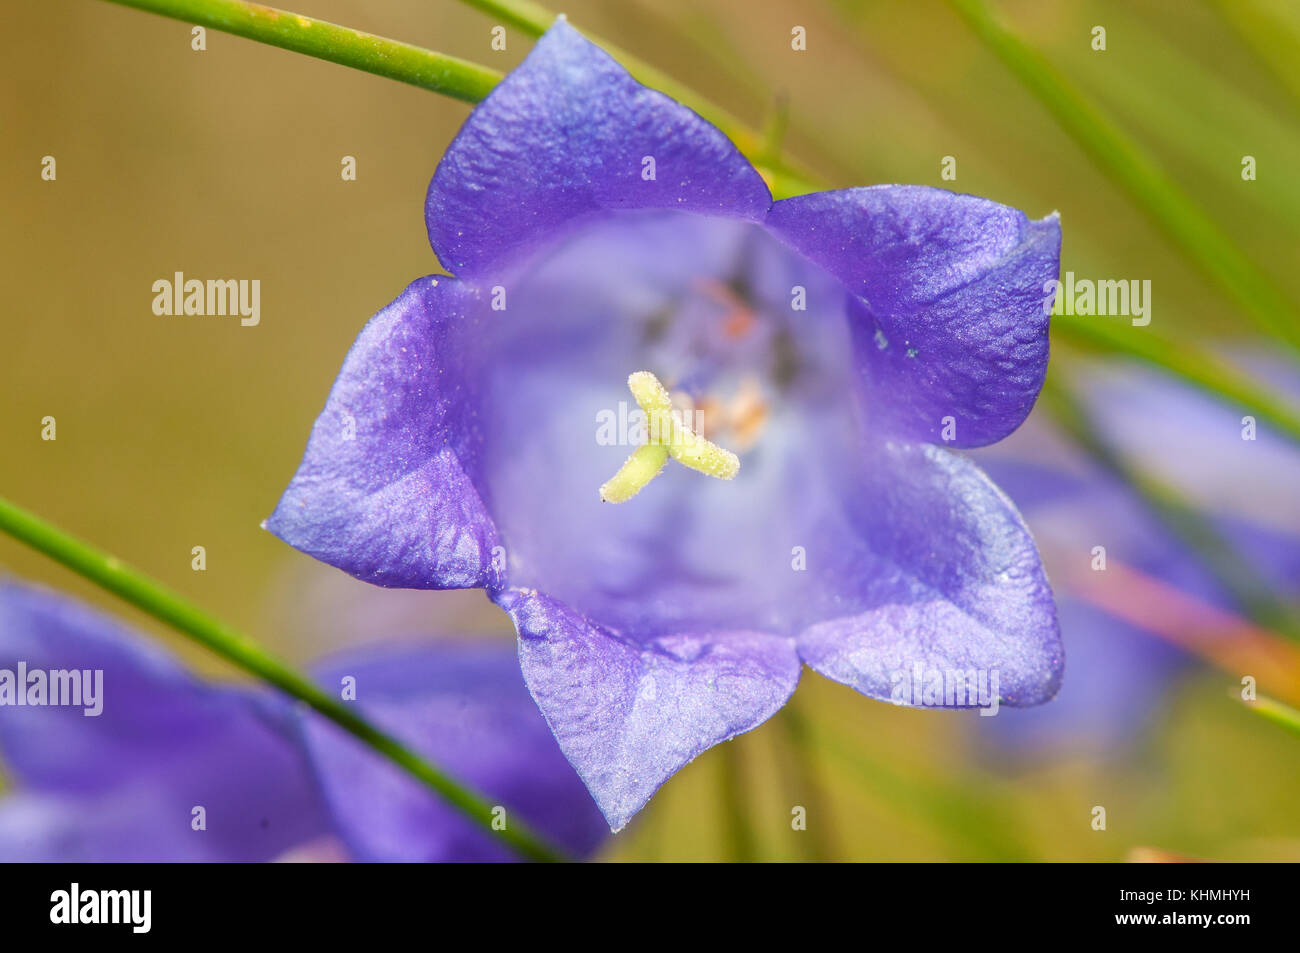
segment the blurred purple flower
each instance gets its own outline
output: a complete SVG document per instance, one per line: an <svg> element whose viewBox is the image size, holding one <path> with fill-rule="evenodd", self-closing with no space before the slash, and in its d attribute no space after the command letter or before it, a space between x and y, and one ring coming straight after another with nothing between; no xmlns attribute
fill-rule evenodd
<svg viewBox="0 0 1300 953"><path fill-rule="evenodd" d="M1033 712L1011 712L979 722L988 738L1014 757L1124 754L1149 724L1175 678L1195 661L1193 656L1159 636L1084 599L1070 583L1091 566L1094 546L1104 545L1108 565L1128 567L1216 609L1239 613L1244 609L1197 552L1169 530L1133 488L1116 479L1037 414L1009 440L975 455L1021 508L1055 580L1063 638L1071 656L1070 673L1053 705ZM1176 487L1265 584L1286 599L1300 599L1300 509L1294 505L1296 485L1300 485L1300 457L1293 445L1260 425L1251 439L1244 439L1242 413L1150 369L1123 363L1075 366L1079 397L1106 440L1141 469ZM1297 394L1300 383L1287 365L1251 359L1251 370L1281 390ZM1102 572L1093 578L1103 585L1113 581Z"/></svg>
<svg viewBox="0 0 1300 953"><path fill-rule="evenodd" d="M508 851L412 779L338 728L271 691L196 680L167 653L110 618L50 591L0 582L0 671L102 670L101 714L88 716L80 706L0 706L0 761L14 788L0 799L0 861L254 861L321 856L368 861L478 861L511 859ZM316 674L325 686L340 686L345 675L355 680L356 704L367 716L507 809L506 821L516 813L576 856L590 854L605 833L603 822L520 682L514 653L501 645L438 641L341 657L320 665ZM194 830L195 808L202 807L205 829Z"/></svg>
<svg viewBox="0 0 1300 953"><path fill-rule="evenodd" d="M933 443L973 448L1002 439L1025 419L1041 386L1048 355L1045 286L1058 275L1060 225L975 197L914 186L859 188L773 201L764 180L719 131L683 106L643 86L561 20L471 115L439 164L428 193L425 215L434 251L456 277L422 277L368 323L348 355L296 473L266 527L297 548L369 582L396 588L483 588L516 622L525 682L613 829L620 829L668 777L701 752L765 721L789 699L803 663L872 697L890 699L893 673L913 668L997 671L1004 704L1037 705L1055 694L1062 664L1055 609L1034 545L1013 506L974 464ZM602 505L597 490L629 451L600 445L595 422L627 400L628 374L648 369L720 421L710 436L744 455L738 478L725 484L673 466L625 506Z"/></svg>

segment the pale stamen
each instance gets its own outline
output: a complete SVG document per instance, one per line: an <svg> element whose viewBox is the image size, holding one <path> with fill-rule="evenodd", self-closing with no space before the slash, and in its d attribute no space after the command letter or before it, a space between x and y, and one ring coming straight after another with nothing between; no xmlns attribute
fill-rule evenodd
<svg viewBox="0 0 1300 953"><path fill-rule="evenodd" d="M682 421L680 413L675 412L670 395L653 373L641 371L629 375L628 386L647 418L648 443L633 453L615 475L600 488L601 500L607 502L623 502L635 495L661 472L669 456L686 466L719 479L730 480L738 473L740 462L736 454L721 448L696 433Z"/></svg>

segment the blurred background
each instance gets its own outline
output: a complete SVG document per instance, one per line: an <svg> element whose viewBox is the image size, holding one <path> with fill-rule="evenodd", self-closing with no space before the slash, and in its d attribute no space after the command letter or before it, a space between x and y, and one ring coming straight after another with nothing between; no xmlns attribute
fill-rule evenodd
<svg viewBox="0 0 1300 953"><path fill-rule="evenodd" d="M7 295L0 341L0 492L156 577L295 661L395 635L468 633L509 641L509 621L479 594L376 591L291 549L259 528L293 472L344 353L367 318L417 276L439 270L426 238L422 203L433 168L470 107L432 93L209 30L205 52L192 51L188 25L93 0L6 5L1 33L0 272ZM1195 398L1148 371L1056 341L1051 375L1074 386L1133 472L1098 467L1040 408L1007 446L976 454L1026 512L1062 599L1067 686L1053 706L996 717L906 710L870 701L807 670L789 712L683 769L601 856L617 860L1124 860L1158 851L1223 860L1300 860L1300 739L1253 713L1238 698L1243 674L1277 697L1297 701L1292 625L1300 576L1300 450L1261 428L1257 443L1239 439L1240 410ZM1065 238L1062 268L1082 277L1151 280L1153 329L1206 347L1296 400L1298 370L1144 215L944 2L564 0L570 21L669 73L754 127L768 125L780 101L789 115L783 153L834 187L895 182L954 187L1041 215L1060 210ZM998 2L997 14L1152 156L1293 303L1300 299L1300 58L1300 12L1292 2ZM511 28L505 52L490 48L494 18L451 0L295 0L292 10L509 70L533 42ZM261 279L261 323L154 316L152 282L174 274ZM72 592L138 624L206 673L237 677L209 655L27 549L0 537L0 570ZM1125 484L1153 475L1250 555L1173 533ZM1115 543L1104 587L1087 573L1102 524L1115 516L1134 538ZM1247 570L1256 600L1218 578ZM808 806L809 831L790 830L792 804ZM806 27L808 52L791 51L791 26ZM341 157L356 157L357 181L340 179ZM57 418L57 441L40 439L45 416ZM956 181L940 179L943 156L956 158ZM206 547L207 571L190 569L196 545ZM1244 155L1257 157L1257 179L1241 178ZM45 155L56 157L57 180L41 180ZM1092 829L1093 807L1107 808L1107 830ZM1095 25L1106 27L1106 50L1092 49Z"/></svg>

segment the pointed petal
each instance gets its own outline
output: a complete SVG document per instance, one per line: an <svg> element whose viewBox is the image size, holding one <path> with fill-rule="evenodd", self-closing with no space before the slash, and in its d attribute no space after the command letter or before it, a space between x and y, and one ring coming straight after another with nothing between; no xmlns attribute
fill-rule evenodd
<svg viewBox="0 0 1300 953"><path fill-rule="evenodd" d="M996 672L1001 703L1020 707L1049 701L1060 685L1063 654L1053 597L1032 538L1012 504L973 463L959 455L928 445L886 444L870 454L867 483L854 502L853 518L864 540L873 541L871 556L846 550L833 570L847 611L809 626L798 638L801 658L820 673L881 700L894 700L900 685L911 685L918 666L926 674L976 670L990 680Z"/></svg>
<svg viewBox="0 0 1300 953"><path fill-rule="evenodd" d="M12 583L0 584L0 670L14 672L21 661L28 671L99 672L101 713L87 716L85 705L0 707L0 756L18 791L16 802L5 799L4 820L0 822L0 859L81 860L85 861L268 860L326 831L328 823L301 747L292 709L277 696L209 685L195 679L169 655L113 620L57 594ZM206 827L194 829L195 808L202 808Z"/></svg>
<svg viewBox="0 0 1300 953"><path fill-rule="evenodd" d="M635 209L670 209L760 221L772 203L769 191L758 173L723 134L689 109L635 81L622 66L560 19L541 37L526 59L474 110L435 171L425 206L431 243L444 267L461 277L485 276L541 242L557 239L568 228L598 213Z"/></svg>
<svg viewBox="0 0 1300 953"><path fill-rule="evenodd" d="M560 751L523 684L515 652L505 644L433 641L425 644L354 652L316 667L322 684L338 686L344 676L355 680L356 702L366 715L448 771L498 801L508 825L516 815L576 857L589 855L607 832L588 794ZM313 717L306 731L321 782L342 837L358 860L422 862L512 859L512 854L428 790L329 723Z"/></svg>
<svg viewBox="0 0 1300 953"><path fill-rule="evenodd" d="M497 544L496 528L466 469L466 444L470 437L460 338L447 332L466 312L474 292L447 278L421 278L368 323L352 347L313 430L301 464L265 527L292 546L365 581L384 586L432 589L472 588L494 581L492 548Z"/></svg>
<svg viewBox="0 0 1300 953"><path fill-rule="evenodd" d="M520 657L526 682L567 757L582 778L614 831L620 830L670 776L708 748L760 725L784 705L798 682L800 667L792 640L756 632L723 632L659 637L643 646L622 639L537 591L510 590L498 599L514 620L520 635Z"/></svg>
<svg viewBox="0 0 1300 953"><path fill-rule="evenodd" d="M768 218L768 229L842 280L855 297L849 311L857 355L867 379L870 410L880 430L905 439L971 447L993 443L1016 429L1032 408L1045 376L1048 357L1048 322L1054 282L1059 274L1060 226L1055 215L1034 223L1017 210L983 199L920 186L881 186L810 194L776 202ZM946 418L951 418L955 435L945 435Z"/></svg>

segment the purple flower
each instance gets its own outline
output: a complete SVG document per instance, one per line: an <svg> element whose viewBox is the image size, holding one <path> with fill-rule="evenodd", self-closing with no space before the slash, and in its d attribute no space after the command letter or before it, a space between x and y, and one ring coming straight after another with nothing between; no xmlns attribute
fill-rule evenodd
<svg viewBox="0 0 1300 953"><path fill-rule="evenodd" d="M1171 683L1194 659L1176 645L1086 599L1073 582L1082 578L1099 586L1123 586L1120 568L1135 570L1156 583L1216 609L1240 614L1244 609L1194 548L1173 533L1132 487L1114 478L1036 414L1012 439L978 454L979 460L1021 506L1055 580L1063 637L1070 651L1071 672L1053 705L1033 712L1015 712L979 722L991 740L1016 757L1124 754L1157 712ZM1254 435L1244 427L1240 411L1173 382L1155 371L1123 363L1075 366L1082 401L1107 442L1120 448L1125 457L1179 489L1256 576L1286 599L1300 599L1300 513L1291 503L1300 474L1300 453L1262 425ZM1296 394L1300 383L1288 365L1254 360L1250 368L1279 390ZM1104 546L1108 570L1094 572L1096 546ZM1121 593L1115 601L1132 602Z"/></svg>
<svg viewBox="0 0 1300 953"><path fill-rule="evenodd" d="M297 548L371 583L389 587L483 588L516 622L525 681L559 741L614 829L622 828L665 779L701 752L765 721L793 692L803 663L874 698L889 698L896 673L913 667L997 671L1003 704L1036 705L1055 694L1062 663L1054 605L1035 547L1013 506L971 462L934 443L970 448L1002 439L1028 415L1045 373L1048 350L1045 286L1058 275L1060 225L978 198L922 187L871 187L773 201L762 178L721 133L685 107L643 86L561 20L472 114L438 166L425 203L431 245L454 277L422 277L370 321L349 353L295 475L266 527ZM632 500L612 506L598 492L630 452L600 428L623 418L629 375L647 370L696 411L694 430L740 458L734 480L715 480L672 462Z"/></svg>
<svg viewBox="0 0 1300 953"><path fill-rule="evenodd" d="M0 762L15 789L0 799L0 861L262 861L294 856L409 861L510 859L510 853L426 789L341 730L270 691L196 680L168 654L111 619L57 594L12 583L0 583ZM512 653L495 644L428 642L327 661L316 672L323 685L341 688L344 676L354 680L356 705L374 721L505 807L507 824L514 812L579 857L593 851L605 827L522 685ZM79 704L52 705L73 700L70 694L50 695L51 672L92 673L78 680ZM33 685L46 682L45 704L16 706L4 689L25 688L24 701L36 700Z"/></svg>

